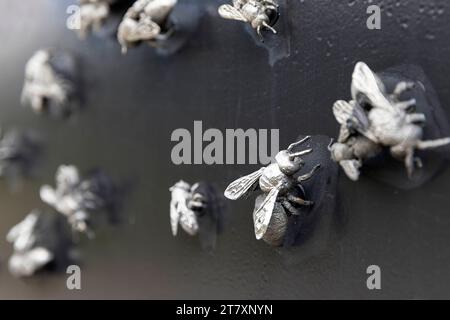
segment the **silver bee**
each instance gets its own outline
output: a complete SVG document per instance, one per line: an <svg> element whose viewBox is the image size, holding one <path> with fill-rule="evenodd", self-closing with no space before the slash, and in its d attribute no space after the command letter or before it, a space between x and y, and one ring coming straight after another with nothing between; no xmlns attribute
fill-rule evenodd
<svg viewBox="0 0 450 320"><path fill-rule="evenodd" d="M13 227L8 233L6 238L8 242L13 243L14 252L9 261L9 269L12 274L19 277L30 276L43 267L51 262L54 258L54 254L47 248L41 244L38 243L39 235L38 225L41 219L41 215L38 211L33 211L22 221Z"/></svg>
<svg viewBox="0 0 450 320"><path fill-rule="evenodd" d="M337 101L333 107L333 112L336 119L341 125L338 141L330 146L332 159L340 164L348 177L352 180L358 180L363 161L380 153L383 147L389 148L391 155L404 163L409 177L413 174L415 166L422 167L421 159L414 156L415 150L421 150L439 147L450 143L450 138L445 138L428 141L423 141L423 128L426 120L424 114L416 113L412 110L416 103L414 99L407 101L400 101L400 95L407 90L413 88L414 84L409 82L399 82L391 95L388 93L381 79L363 62L359 62L355 66L351 88L353 101Z"/></svg>
<svg viewBox="0 0 450 320"><path fill-rule="evenodd" d="M35 232L39 217L38 212L31 212L25 219L10 230L7 235L7 241L13 244L14 248L14 252L9 261L9 267L10 271L13 275L21 277L24 276L31 276L38 270L52 261L54 256L47 248L40 246L36 246L36 237Z"/></svg>
<svg viewBox="0 0 450 320"><path fill-rule="evenodd" d="M73 81L74 75L69 73L76 71L75 61L72 57L65 53L42 49L36 52L27 63L25 69L25 79L21 97L22 104L29 105L37 113L41 113L48 111L59 114L63 114L73 111L73 96L77 85Z"/></svg>
<svg viewBox="0 0 450 320"><path fill-rule="evenodd" d="M276 162L262 168L255 172L236 180L229 185L224 193L228 199L235 200L240 198L248 193L253 191L259 187L266 196L258 208L255 208L254 219L255 234L257 239L262 239L265 235L268 229L276 203L281 204L283 208L293 215L299 215L298 211L293 204L303 206L311 206L313 203L298 196L294 191L297 187L303 191L301 183L311 178L321 165L316 165L309 173L296 177L296 175L306 162L300 157L314 151L310 149L297 152L292 151L295 147L307 141L311 137L305 137L304 139L292 144L285 150L280 151L275 157Z"/></svg>
<svg viewBox="0 0 450 320"><path fill-rule="evenodd" d="M249 23L256 31L260 38L263 40L262 33L261 34L262 29L268 29L275 34L278 32L273 28L279 17L279 6L275 0L233 0L233 5L221 5L218 10L220 16L226 19L236 20Z"/></svg>
<svg viewBox="0 0 450 320"><path fill-rule="evenodd" d="M122 49L122 53L125 54L130 46L137 44L143 41L153 45L157 45L157 41L167 40L173 32L173 29L168 20L170 14L177 3L177 0L137 0L128 10L119 26L117 37Z"/></svg>
<svg viewBox="0 0 450 320"><path fill-rule="evenodd" d="M13 244L14 251L9 260L9 270L14 276L21 277L28 277L43 269L50 270L64 269L67 265L74 261L74 255L75 253L72 240L65 220L59 215L52 213L42 212L38 210L33 210L19 223L10 229L5 240Z"/></svg>
<svg viewBox="0 0 450 320"><path fill-rule="evenodd" d="M110 6L115 0L79 0L80 6L80 27L78 33L81 38L85 38L88 33L91 29L99 30L105 21L108 17L110 13Z"/></svg>
<svg viewBox="0 0 450 320"><path fill-rule="evenodd" d="M178 225L180 225L185 232L192 236L196 235L199 231L199 225L196 212L206 208L206 198L200 193L196 192L199 185L198 183L191 185L181 180L169 189L171 191L170 214L170 220L172 233L175 237L177 235Z"/></svg>
<svg viewBox="0 0 450 320"><path fill-rule="evenodd" d="M53 207L60 213L66 217L73 230L78 232L85 233L89 236L93 235L91 228L91 224L94 219L93 212L101 210L108 209L113 200L115 191L109 178L100 172L93 175L85 179L81 179L79 171L75 166L69 165L63 165L58 168L56 175L56 188L47 185L41 186L40 193L41 200Z"/></svg>
<svg viewBox="0 0 450 320"><path fill-rule="evenodd" d="M32 172L34 165L40 154L41 149L37 139L29 132L23 132L16 130L2 130L0 127L0 176L3 177L15 179L23 176L27 176Z"/></svg>

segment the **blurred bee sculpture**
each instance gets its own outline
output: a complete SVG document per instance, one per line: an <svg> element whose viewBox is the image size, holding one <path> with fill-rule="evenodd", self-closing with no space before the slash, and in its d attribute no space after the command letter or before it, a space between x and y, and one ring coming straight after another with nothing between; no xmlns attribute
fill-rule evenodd
<svg viewBox="0 0 450 320"><path fill-rule="evenodd" d="M9 260L9 267L10 271L14 276L21 277L26 277L31 276L38 271L51 266L55 268L62 267L70 261L72 245L65 221L61 220L59 215L49 214L35 210L27 215L25 219L10 229L6 237L7 241L13 244L14 251Z"/></svg>
<svg viewBox="0 0 450 320"><path fill-rule="evenodd" d="M224 209L224 205L222 199L213 185L207 183L201 182L191 185L186 182L181 180L169 189L171 193L170 212L170 221L173 236L177 236L179 224L187 234L194 236L200 234L204 246L209 246L213 247L215 242L216 234L221 231L222 225L222 217Z"/></svg>
<svg viewBox="0 0 450 320"><path fill-rule="evenodd" d="M177 0L137 0L128 10L119 26L117 37L122 49L122 53L126 54L129 47L138 44L143 41L155 47L159 45L161 41L165 41L171 36L174 31L173 24L169 21L169 16L177 3Z"/></svg>
<svg viewBox="0 0 450 320"><path fill-rule="evenodd" d="M303 175L298 176L298 172L301 170L305 163L301 156L311 153L313 149L308 149L297 152L293 152L295 147L307 141L310 137L308 136L301 140L292 144L285 150L280 151L275 157L276 162L253 173L238 179L230 184L227 188L224 193L227 198L232 200L236 200L249 193L259 188L263 193L262 198L258 199L253 214L256 239L262 239L272 245L280 245L282 241L287 228L287 218L286 211L292 215L300 215L299 206L312 206L314 202L303 199L305 192L302 187L301 183L310 179L321 165L316 165L310 172Z"/></svg>
<svg viewBox="0 0 450 320"><path fill-rule="evenodd" d="M22 92L21 99L23 105L29 105L36 113L41 114L45 112L55 116L65 116L71 114L78 106L78 101L77 97L78 91L78 71L76 62L73 56L65 52L54 50L43 49L36 52L27 63L25 69L25 80Z"/></svg>
<svg viewBox="0 0 450 320"><path fill-rule="evenodd" d="M81 38L85 38L91 29L98 31L104 23L110 14L110 5L117 0L79 0L80 8L79 15L79 28L78 33Z"/></svg>
<svg viewBox="0 0 450 320"><path fill-rule="evenodd" d="M443 146L450 143L450 138L445 138L427 141L422 140L423 136L423 127L426 121L424 114L414 112L415 100L401 101L399 96L404 92L413 88L415 83L407 82L399 82L392 93L388 93L381 79L363 62L359 62L355 66L351 88L352 101L337 101L333 107L333 112L336 119L341 126L338 141L330 146L331 155L333 160L339 163L349 178L355 181L359 179L361 166L365 160L376 156L382 152L383 148L389 148L390 153L394 158L404 162L408 176L412 177L415 167L423 167L420 158L414 156L415 150L423 150Z"/></svg>
<svg viewBox="0 0 450 320"><path fill-rule="evenodd" d="M23 132L16 130L11 130L5 131L0 128L0 176L6 178L14 185L16 184L17 180L25 176L29 176L31 174L35 164L41 152L41 144L31 132Z"/></svg>
<svg viewBox="0 0 450 320"><path fill-rule="evenodd" d="M262 32L261 34L262 29L267 29L276 34L277 32L273 27L276 23L279 17L279 6L275 0L233 0L233 5L224 4L220 6L218 10L220 16L226 19L236 20L249 23L256 31L262 41L263 41Z"/></svg>
<svg viewBox="0 0 450 320"><path fill-rule="evenodd" d="M58 169L56 175L56 188L46 185L42 186L40 190L40 197L44 202L53 207L60 213L65 216L73 230L82 233L86 233L89 237L93 236L92 226L100 218L98 212L103 211L107 213L109 221L113 222L115 218L118 193L118 190L109 177L100 171L94 171L83 180L80 176L79 170L74 165L61 165Z"/></svg>

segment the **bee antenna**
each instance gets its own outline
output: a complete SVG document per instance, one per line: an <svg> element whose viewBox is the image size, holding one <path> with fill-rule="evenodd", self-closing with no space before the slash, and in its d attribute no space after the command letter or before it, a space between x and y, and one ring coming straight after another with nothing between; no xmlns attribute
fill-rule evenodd
<svg viewBox="0 0 450 320"><path fill-rule="evenodd" d="M270 30L275 34L277 34L277 31L266 22L264 20L262 23L263 26Z"/></svg>
<svg viewBox="0 0 450 320"><path fill-rule="evenodd" d="M290 158L293 159L297 157L299 157L303 155L311 153L314 150L311 148L309 149L308 149L298 152L290 154Z"/></svg>
<svg viewBox="0 0 450 320"><path fill-rule="evenodd" d="M292 149L298 145L302 144L303 143L311 138L310 136L307 136L305 137L299 141L291 144L289 146L287 149L288 152L291 152Z"/></svg>

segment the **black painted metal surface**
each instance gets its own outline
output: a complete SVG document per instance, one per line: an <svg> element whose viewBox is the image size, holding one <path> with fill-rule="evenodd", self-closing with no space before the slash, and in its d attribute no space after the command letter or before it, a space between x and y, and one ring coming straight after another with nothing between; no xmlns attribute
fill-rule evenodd
<svg viewBox="0 0 450 320"><path fill-rule="evenodd" d="M93 36L82 42L65 26L66 8L72 1L40 0L26 1L0 0L0 67L0 122L5 127L33 128L47 139L46 153L38 176L13 194L4 182L0 184L0 298L450 298L450 290L447 285L450 278L450 222L449 205L450 169L417 190L401 191L366 178L355 184L340 175L340 211L315 230L313 242L289 250L272 248L254 238L251 200L230 203L225 229L213 253L201 251L199 241L182 233L175 239L171 235L169 221L169 187L181 178L189 181L210 180L223 189L231 180L258 167L237 165L177 166L170 164L171 132L178 128L193 129L193 120L202 120L204 128L280 128L280 146L284 147L301 134L337 135L338 127L330 110L334 100L348 98L351 74L355 61L364 60L376 71L407 63L421 66L433 84L448 117L450 101L450 3L445 0L382 0L382 30L370 31L366 27L368 1L288 0L279 23L280 33L275 44L270 34L266 46L274 46L271 60L267 49L257 43L242 23L222 20L216 13L217 5L226 1L203 1L204 15L195 37L176 55L161 57L145 45L131 50L123 57L112 33ZM99 165L116 178L135 178L137 184L125 207L128 222L121 226L101 230L94 241L82 240L82 291L66 290L66 274L44 275L24 281L10 277L6 264L12 248L4 240L7 230L34 208L45 208L38 198L38 188L43 183L52 183L55 170L60 163L75 164L86 170ZM86 92L86 108L78 117L67 122L37 116L19 104L25 62L38 47L61 47L74 51L82 60ZM372 264L380 265L382 272L382 291L369 291L366 286L366 267Z"/></svg>

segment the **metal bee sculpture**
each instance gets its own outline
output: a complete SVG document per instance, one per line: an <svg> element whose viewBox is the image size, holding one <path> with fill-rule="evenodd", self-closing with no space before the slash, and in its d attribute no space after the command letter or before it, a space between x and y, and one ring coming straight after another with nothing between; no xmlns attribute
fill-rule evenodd
<svg viewBox="0 0 450 320"><path fill-rule="evenodd" d="M276 23L279 17L279 6L275 0L233 0L233 5L221 5L218 10L219 14L222 18L241 21L248 23L254 28L262 41L263 41L262 30L265 29L269 30L276 34L277 32L273 27Z"/></svg>
<svg viewBox="0 0 450 320"><path fill-rule="evenodd" d="M74 57L66 52L54 50L45 50L44 49L36 52L26 64L25 73L25 79L21 97L21 101L23 105L29 105L37 114L48 113L55 116L65 116L70 114L76 110L79 106L78 91L78 70L76 61Z"/></svg>
<svg viewBox="0 0 450 320"><path fill-rule="evenodd" d="M205 207L204 198L201 194L195 193L196 184L193 186L183 181L179 181L169 189L171 193L170 212L170 219L172 232L173 236L176 236L178 231L178 225L180 225L185 232L192 236L197 235L199 228L196 215L195 210L200 210Z"/></svg>
<svg viewBox="0 0 450 320"><path fill-rule="evenodd" d="M78 33L81 38L85 38L91 29L93 29L98 32L110 14L110 5L116 1L114 0L79 0L80 7L79 12L79 26Z"/></svg>
<svg viewBox="0 0 450 320"><path fill-rule="evenodd" d="M93 236L93 225L100 220L100 212L106 212L109 221L113 222L115 218L118 193L118 190L109 177L100 171L94 171L85 178L81 178L79 171L75 166L67 165L63 165L58 168L56 175L56 188L46 185L42 186L40 190L40 196L43 201L54 208L65 217L74 231L87 234L89 237Z"/></svg>
<svg viewBox="0 0 450 320"><path fill-rule="evenodd" d="M72 243L64 221L60 219L59 215L45 213L35 210L27 215L25 219L10 229L6 237L7 241L13 244L14 251L9 260L9 270L14 276L21 277L28 277L45 268L50 267L56 268L65 266L71 259L71 255Z"/></svg>
<svg viewBox="0 0 450 320"><path fill-rule="evenodd" d="M333 112L336 119L341 126L338 141L330 146L331 155L333 160L339 163L348 177L355 181L359 179L361 167L364 161L380 154L384 148L388 148L394 158L404 162L408 176L412 177L415 167L422 167L421 159L415 156L415 151L440 147L450 143L450 138L445 138L426 141L422 140L423 136L423 127L427 121L424 114L414 112L415 100L401 101L400 95L413 87L414 83L404 82L399 82L392 93L388 93L382 81L365 63L359 62L355 66L351 88L352 101L337 101L333 107Z"/></svg>
<svg viewBox="0 0 450 320"><path fill-rule="evenodd" d="M11 183L15 184L17 179L29 176L32 172L37 161L41 153L41 145L37 138L30 132L23 132L16 130L11 130L5 131L0 128L0 176L10 180Z"/></svg>
<svg viewBox="0 0 450 320"><path fill-rule="evenodd" d="M202 241L204 246L214 247L216 236L222 229L222 222L224 207L222 199L215 187L207 183L201 182L191 185L186 182L181 180L169 189L171 193L170 212L170 220L172 233L175 237L178 232L178 224L188 234L192 236L200 235Z"/></svg>
<svg viewBox="0 0 450 320"><path fill-rule="evenodd" d="M137 0L128 10L119 26L117 35L118 41L122 48L122 53L126 54L129 47L136 45L142 42L146 42L151 45L157 47L161 41L165 41L171 36L174 31L173 25L170 20L169 17L178 0Z"/></svg>
<svg viewBox="0 0 450 320"><path fill-rule="evenodd" d="M312 206L313 202L303 199L305 193L301 184L303 182L309 180L321 165L316 165L309 173L298 176L298 172L301 170L305 163L301 156L311 153L313 149L308 149L297 152L293 152L295 147L307 141L311 137L306 137L300 141L292 144L285 150L280 151L275 157L276 162L253 173L238 179L230 184L224 192L226 198L236 200L249 193L259 188L264 194L264 198L256 208L253 214L256 239L264 239L268 243L274 245L279 245L286 229L287 219L279 215L285 215L286 210L290 215L299 215L298 206Z"/></svg>

